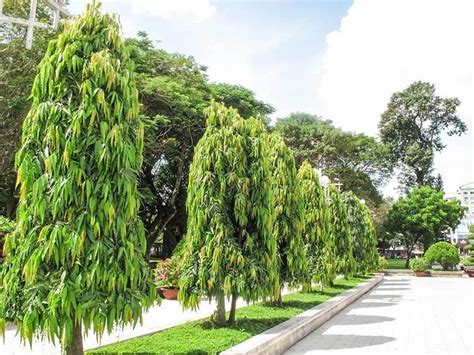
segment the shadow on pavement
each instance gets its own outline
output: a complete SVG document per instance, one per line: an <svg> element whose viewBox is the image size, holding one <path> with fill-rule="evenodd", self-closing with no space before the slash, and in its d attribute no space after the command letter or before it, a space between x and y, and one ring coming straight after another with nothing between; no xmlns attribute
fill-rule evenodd
<svg viewBox="0 0 474 355"><path fill-rule="evenodd" d="M396 319L395 318L383 316L365 315L345 315L345 317L338 321L336 325L348 325L361 324L359 325L378 323L394 321Z"/></svg>
<svg viewBox="0 0 474 355"><path fill-rule="evenodd" d="M362 308L369 308L384 307L393 306L397 304L396 302L365 302L361 301L363 302L358 302L351 305L350 308L351 309Z"/></svg>

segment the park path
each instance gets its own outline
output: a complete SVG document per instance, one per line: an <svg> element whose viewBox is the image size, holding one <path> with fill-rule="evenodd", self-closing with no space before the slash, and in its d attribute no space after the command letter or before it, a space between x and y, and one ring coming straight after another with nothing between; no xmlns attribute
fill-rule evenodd
<svg viewBox="0 0 474 355"><path fill-rule="evenodd" d="M461 355L474 354L474 279L462 278L417 278L409 276L388 276L374 289L288 350L286 354L322 354L326 355L357 354L411 354L422 355L426 354Z"/></svg>
<svg viewBox="0 0 474 355"><path fill-rule="evenodd" d="M216 308L216 302L203 300L200 305L199 309L195 311L189 310L183 311L178 301L163 300L161 305L153 307L143 314L143 324L139 324L134 328L130 326L121 329L117 328L110 334L104 334L100 342L95 337L91 332L84 340L84 347L86 350L140 336L152 333L178 325L197 320L209 317L213 314ZM0 355L60 355L61 351L60 347L44 340L34 340L32 349L28 344L22 344L14 326L9 326L6 331L5 339L0 341ZM248 305L243 300L239 299L237 305L238 308ZM285 288L283 294L295 292ZM227 301L226 309L230 309L230 303Z"/></svg>

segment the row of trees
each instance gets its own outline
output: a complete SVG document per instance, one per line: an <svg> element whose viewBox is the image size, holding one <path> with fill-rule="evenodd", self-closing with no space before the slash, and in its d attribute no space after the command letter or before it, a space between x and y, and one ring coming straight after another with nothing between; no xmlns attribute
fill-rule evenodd
<svg viewBox="0 0 474 355"><path fill-rule="evenodd" d="M378 264L377 241L369 210L351 193L342 194L334 187L325 190L321 185L319 176L308 162L303 162L298 171L292 152L279 136L266 130L264 122L258 118L243 119L236 110L214 102L207 111L207 130L197 146L190 172L187 206L188 210L188 231L184 241L182 260L183 274L180 283L179 297L185 307L196 308L203 296L217 299L218 307L216 314L219 324L234 324L236 301L239 296L248 302L268 298L280 303L283 284L304 285L304 289L311 291L313 281L323 286L332 284L337 274L349 275L374 270ZM225 297L232 299L229 320L225 319Z"/></svg>
<svg viewBox="0 0 474 355"><path fill-rule="evenodd" d="M117 18L99 12L99 5L93 3L77 21L66 24L58 38L50 42L33 84L31 108L23 124L22 142L16 157L19 204L16 214L17 228L5 240L6 259L0 271L0 330L4 332L7 321L15 321L21 337L31 342L36 334L59 340L68 354L82 354L82 326L100 335L115 326L138 322L143 311L158 299L146 259L147 243L143 222L149 215L140 216L139 179L146 161L144 117L139 113L139 75L134 70L128 47L120 37ZM304 162L298 172L292 152L278 135L268 132L263 118L246 117L220 103L212 103L207 110L207 129L196 147L188 185L188 231L184 245L180 297L185 307L196 307L202 296L216 297L219 304L218 320L226 323L223 302L225 297L233 298L229 323L235 322L235 303L238 296L250 301L269 298L278 301L284 281L294 285L305 284L308 290L313 280L327 286L340 271L346 275L372 270L376 265L375 234L367 208L352 194L341 196L336 189L324 191L312 166ZM173 128L164 116L155 119ZM148 135L164 128L152 126ZM350 226L351 219L359 221L356 229ZM158 161L169 163L163 152ZM345 233L340 246L338 233ZM160 174L160 162L153 167Z"/></svg>

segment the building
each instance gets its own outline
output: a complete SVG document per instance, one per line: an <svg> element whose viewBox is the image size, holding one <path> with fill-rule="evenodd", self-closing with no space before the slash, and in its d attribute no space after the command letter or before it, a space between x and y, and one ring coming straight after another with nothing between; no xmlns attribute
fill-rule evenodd
<svg viewBox="0 0 474 355"><path fill-rule="evenodd" d="M463 247L468 244L467 240L469 232L469 226L474 224L474 182L470 182L472 183L465 184L461 186L457 189L456 194L446 198L449 200L456 200L460 201L461 205L468 208L465 215L460 224L456 229L450 236L450 241L455 245L461 250L463 250Z"/></svg>

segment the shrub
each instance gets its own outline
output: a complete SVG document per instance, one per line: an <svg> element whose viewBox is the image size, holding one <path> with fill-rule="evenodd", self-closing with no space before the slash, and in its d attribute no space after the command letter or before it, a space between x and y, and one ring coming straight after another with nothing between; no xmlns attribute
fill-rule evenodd
<svg viewBox="0 0 474 355"><path fill-rule="evenodd" d="M425 256L426 260L431 264L435 262L439 263L443 268L443 270L447 270L453 268L460 260L458 252L455 246L450 243L446 242L439 242L434 244L426 251Z"/></svg>
<svg viewBox="0 0 474 355"><path fill-rule="evenodd" d="M173 255L171 258L159 261L155 269L156 280L157 286L162 287L168 287L177 288L179 283L180 267L179 259Z"/></svg>
<svg viewBox="0 0 474 355"><path fill-rule="evenodd" d="M413 272L422 272L427 270L430 265L428 261L424 258L417 258L419 259L414 259L411 263L410 267Z"/></svg>

